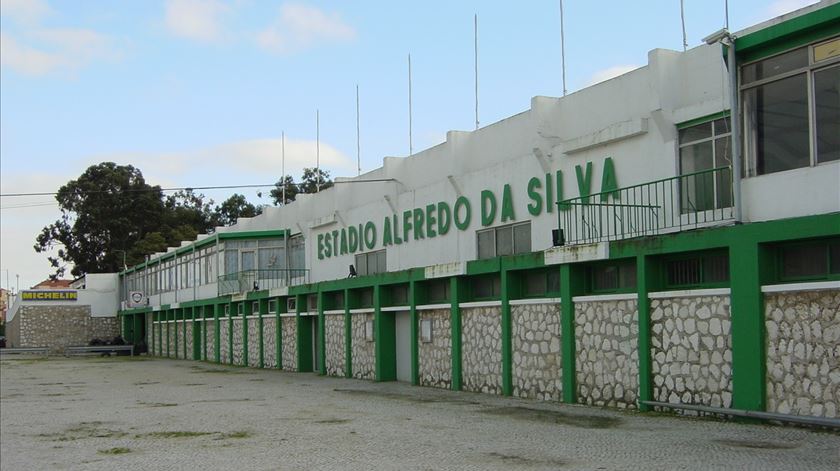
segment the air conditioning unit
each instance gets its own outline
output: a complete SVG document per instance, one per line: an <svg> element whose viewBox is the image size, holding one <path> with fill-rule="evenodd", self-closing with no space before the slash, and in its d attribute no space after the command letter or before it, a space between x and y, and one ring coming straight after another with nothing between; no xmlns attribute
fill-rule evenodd
<svg viewBox="0 0 840 471"><path fill-rule="evenodd" d="M290 313L295 313L297 312L296 301L296 297L289 297L287 300L287 312Z"/></svg>

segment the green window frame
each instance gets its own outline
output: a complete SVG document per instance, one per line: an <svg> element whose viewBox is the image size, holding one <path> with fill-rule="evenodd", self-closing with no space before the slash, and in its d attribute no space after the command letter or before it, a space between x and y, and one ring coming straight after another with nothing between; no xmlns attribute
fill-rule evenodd
<svg viewBox="0 0 840 471"><path fill-rule="evenodd" d="M517 272L515 276L519 287L518 293L520 298L526 299L531 298L560 297L560 271L556 268L546 268L548 269L530 270Z"/></svg>
<svg viewBox="0 0 840 471"><path fill-rule="evenodd" d="M471 298L476 301L497 300L501 298L501 277L499 273L490 273L492 274L477 275L469 278L469 283Z"/></svg>
<svg viewBox="0 0 840 471"><path fill-rule="evenodd" d="M776 280L783 283L789 283L813 281L819 281L840 280L840 238L825 239L779 244L775 246L775 260Z"/></svg>
<svg viewBox="0 0 840 471"><path fill-rule="evenodd" d="M636 291L636 272L635 259L626 259L624 260L613 260L606 262L595 263L586 267L587 275L586 279L587 283L586 292L590 294L611 294L630 293Z"/></svg>
<svg viewBox="0 0 840 471"><path fill-rule="evenodd" d="M667 256L662 259L662 285L667 289L696 289L728 287L730 282L729 261L729 254L725 249L708 251L685 253L677 255Z"/></svg>
<svg viewBox="0 0 840 471"><path fill-rule="evenodd" d="M429 303L441 303L451 301L450 282L449 278L443 278L431 280L425 282L426 296Z"/></svg>

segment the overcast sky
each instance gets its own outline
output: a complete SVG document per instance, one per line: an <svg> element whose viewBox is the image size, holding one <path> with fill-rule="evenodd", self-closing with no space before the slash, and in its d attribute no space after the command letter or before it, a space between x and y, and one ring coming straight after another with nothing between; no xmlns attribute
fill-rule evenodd
<svg viewBox="0 0 840 471"><path fill-rule="evenodd" d="M408 155L407 54L412 54L414 152L444 142L446 131L474 129L473 14L479 14L479 119L483 126L528 109L532 95L562 96L558 1L491 2L485 1L360 2L237 0L173 0L115 1L2 0L0 25L0 193L53 191L94 164L107 160L139 167L149 183L167 187L274 183L280 176L280 135L286 133L286 172L298 178L303 167L315 165L315 112L320 109L321 166L335 176L356 175L356 83L361 95L361 171L381 167L382 157ZM646 64L647 52L655 48L682 50L679 0L610 1L566 0L565 6L567 87L570 92ZM0 285L27 288L52 273L45 257L32 249L37 232L60 216L53 197L2 197L0 208ZM730 7L730 29L737 30L815 2L806 0L732 0ZM689 48L724 25L724 0L685 0L685 17ZM252 203L270 203L254 189L242 190ZM205 193L219 201L235 190Z"/></svg>

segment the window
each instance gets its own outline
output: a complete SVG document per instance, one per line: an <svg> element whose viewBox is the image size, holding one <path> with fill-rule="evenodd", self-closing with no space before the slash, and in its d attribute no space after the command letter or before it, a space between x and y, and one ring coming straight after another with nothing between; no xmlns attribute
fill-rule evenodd
<svg viewBox="0 0 840 471"><path fill-rule="evenodd" d="M299 234L289 238L289 269L305 269L305 242L303 236Z"/></svg>
<svg viewBox="0 0 840 471"><path fill-rule="evenodd" d="M724 117L719 119L680 129L679 134L679 162L681 179L680 184L682 213L693 212L732 206L731 171L703 172L712 169L731 166L731 142L730 117Z"/></svg>
<svg viewBox="0 0 840 471"><path fill-rule="evenodd" d="M840 64L840 55L837 51L840 37L825 42L792 50L744 65L741 69L741 86L744 117L745 172L747 176L759 175L799 168L840 159Z"/></svg>
<svg viewBox="0 0 840 471"><path fill-rule="evenodd" d="M450 300L450 279L437 279L426 282L428 300L431 302L445 302Z"/></svg>
<svg viewBox="0 0 840 471"><path fill-rule="evenodd" d="M501 278L499 274L492 274L488 275L477 276L470 279L472 294L474 299L490 299L499 298L501 291Z"/></svg>
<svg viewBox="0 0 840 471"><path fill-rule="evenodd" d="M391 304L396 306L405 305L409 304L409 284L402 284L400 285L395 285L390 288Z"/></svg>
<svg viewBox="0 0 840 471"><path fill-rule="evenodd" d="M272 299L268 301L268 313L271 314L276 314L277 312L277 300Z"/></svg>
<svg viewBox="0 0 840 471"><path fill-rule="evenodd" d="M527 253L531 252L531 227L530 222L521 223L487 229L476 232L477 238L477 253L478 259L484 259L500 256Z"/></svg>
<svg viewBox="0 0 840 471"><path fill-rule="evenodd" d="M355 257L355 265L356 271L359 276L370 275L387 272L386 254L386 250L380 250L380 251L358 254Z"/></svg>
<svg viewBox="0 0 840 471"><path fill-rule="evenodd" d="M590 268L590 291L595 292L628 292L636 288L636 271L635 262L631 260L630 261L614 262L596 265Z"/></svg>
<svg viewBox="0 0 840 471"><path fill-rule="evenodd" d="M520 283L521 293L523 297L541 297L550 294L560 295L560 278L558 269L549 269L547 270L533 270L522 273L520 277Z"/></svg>
<svg viewBox="0 0 840 471"><path fill-rule="evenodd" d="M693 254L670 259L665 261L665 284L669 287L688 287L700 285L708 286L712 285L725 285L729 280L729 258L727 253L723 252L707 253L701 254Z"/></svg>
<svg viewBox="0 0 840 471"><path fill-rule="evenodd" d="M782 281L791 281L829 279L840 278L840 239L830 239L832 240L790 244L778 247L779 277Z"/></svg>
<svg viewBox="0 0 840 471"><path fill-rule="evenodd" d="M431 343L433 339L432 338L432 319L420 319L420 341L423 343Z"/></svg>
<svg viewBox="0 0 840 471"><path fill-rule="evenodd" d="M307 298L308 309L311 313L318 310L318 295L316 294L310 294Z"/></svg>
<svg viewBox="0 0 840 471"><path fill-rule="evenodd" d="M242 302L238 303L237 302L237 306L236 310L237 316L242 316L244 313L244 303L240 303Z"/></svg>
<svg viewBox="0 0 840 471"><path fill-rule="evenodd" d="M358 292L358 301L359 307L366 308L373 307L374 303L373 297L374 291L372 287L367 289L363 289Z"/></svg>
<svg viewBox="0 0 840 471"><path fill-rule="evenodd" d="M260 313L260 305L259 301L254 301L252 304L252 309L251 314L254 315L259 315Z"/></svg>
<svg viewBox="0 0 840 471"><path fill-rule="evenodd" d="M226 317L230 316L230 306L229 304L225 304L224 307L223 312L224 310L224 316Z"/></svg>
<svg viewBox="0 0 840 471"><path fill-rule="evenodd" d="M337 291L329 294L330 305L332 309L340 309L345 307L344 291Z"/></svg>

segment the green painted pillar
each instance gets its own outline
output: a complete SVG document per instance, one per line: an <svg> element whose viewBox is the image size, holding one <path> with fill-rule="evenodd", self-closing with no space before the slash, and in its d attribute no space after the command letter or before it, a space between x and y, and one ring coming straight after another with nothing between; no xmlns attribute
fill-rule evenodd
<svg viewBox="0 0 840 471"><path fill-rule="evenodd" d="M392 381L396 380L396 356L395 327L395 316L389 313L382 313L383 299L385 292L384 287L378 284L374 286L374 338L375 360L375 375L376 381Z"/></svg>
<svg viewBox="0 0 840 471"><path fill-rule="evenodd" d="M242 324L242 360L243 366L249 366L249 321L248 316L252 315L252 302L247 300L243 301L243 312L241 320Z"/></svg>
<svg viewBox="0 0 840 471"><path fill-rule="evenodd" d="M188 359L188 351L192 351L189 347L190 340L187 335L187 323L190 319L192 308L184 308L182 311L182 339L182 355L183 359Z"/></svg>
<svg viewBox="0 0 840 471"><path fill-rule="evenodd" d="M419 288L418 290L418 284L415 280L411 280L409 284L409 308L411 327L411 385L420 385L419 378L419 318L417 309Z"/></svg>
<svg viewBox="0 0 840 471"><path fill-rule="evenodd" d="M303 372L313 372L312 344L312 322L310 316L303 317L301 314L305 308L308 313L308 300L306 295L298 295L296 304L297 310L296 316L297 362L298 371Z"/></svg>
<svg viewBox="0 0 840 471"><path fill-rule="evenodd" d="M326 362L326 332L324 308L325 304L325 294L319 289L317 293L317 309L318 315L317 319L318 357L320 358L320 362L318 362L318 375L327 375Z"/></svg>
<svg viewBox="0 0 840 471"><path fill-rule="evenodd" d="M512 284L511 280L512 274L504 268L504 262L500 273L501 281L501 333L502 367L502 394L510 397L513 393L512 364L512 325L510 299L511 295Z"/></svg>
<svg viewBox="0 0 840 471"><path fill-rule="evenodd" d="M259 363L258 361L259 368L264 368L265 355L264 348L265 343L264 340L264 326L263 315L267 313L268 302L268 298L259 300L258 324L259 338Z"/></svg>
<svg viewBox="0 0 840 471"><path fill-rule="evenodd" d="M169 321L172 320L173 316L172 311L168 310L166 312L166 317L167 321L166 326L166 349L167 355L166 353L167 358L171 358L170 345L172 344L170 339L172 335L174 329L171 329Z"/></svg>
<svg viewBox="0 0 840 471"><path fill-rule="evenodd" d="M233 303L229 303L229 313L227 321L228 325L227 334L226 345L228 349L228 364L233 365L234 363L234 354L233 356L234 348L233 336L234 324L234 315L237 314L237 304Z"/></svg>
<svg viewBox="0 0 840 471"><path fill-rule="evenodd" d="M451 382L451 389L457 391L462 390L462 376L461 372L462 362L462 342L461 333L462 327L461 320L460 301L463 294L463 282L457 277L451 277L450 282L451 308L451 346L452 350L451 355L451 371L452 375Z"/></svg>
<svg viewBox="0 0 840 471"><path fill-rule="evenodd" d="M351 296L353 296L353 292L349 289L344 289L345 313L345 321L344 325L345 343L345 378L352 378L352 315L350 310L351 308Z"/></svg>
<svg viewBox="0 0 840 471"><path fill-rule="evenodd" d="M767 252L755 242L747 240L735 240L731 246L729 253L731 280L731 322L733 393L732 407L736 409L763 411L766 407L766 357L763 297L761 290L763 274L769 266Z"/></svg>
<svg viewBox="0 0 840 471"><path fill-rule="evenodd" d="M214 303L213 306L214 337L214 357L212 361L217 364L221 362L220 359L220 349L221 345L220 332L220 316L223 309L221 304Z"/></svg>
<svg viewBox="0 0 840 471"><path fill-rule="evenodd" d="M275 317L275 333L276 357L277 369L282 369L282 319L281 314L285 314L287 310L286 298L281 298L277 298L277 305Z"/></svg>
<svg viewBox="0 0 840 471"><path fill-rule="evenodd" d="M636 258L638 307L638 347L639 397L639 410L647 411L652 408L641 402L653 400L652 384L651 355L651 342L650 303L649 294L655 281L654 261L640 253Z"/></svg>
<svg viewBox="0 0 840 471"><path fill-rule="evenodd" d="M573 404L577 402L576 377L575 310L573 297L582 292L584 284L584 274L582 269L572 264L564 264L559 267L560 273L561 295L561 320L563 387L563 402Z"/></svg>

